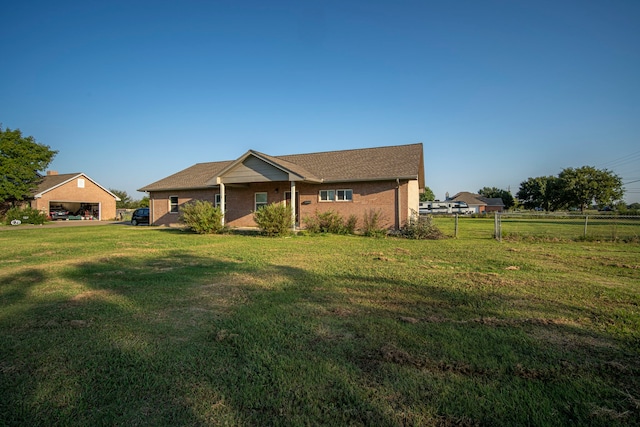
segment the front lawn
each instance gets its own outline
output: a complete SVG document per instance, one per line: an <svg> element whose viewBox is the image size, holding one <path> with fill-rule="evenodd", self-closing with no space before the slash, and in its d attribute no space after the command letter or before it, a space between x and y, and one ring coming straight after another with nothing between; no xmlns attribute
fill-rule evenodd
<svg viewBox="0 0 640 427"><path fill-rule="evenodd" d="M204 236L163 228L108 225L104 226L0 229L0 425L154 425L445 425L582 425L621 426L640 425L640 246L636 244L585 242L496 242L490 238L426 241L338 236L306 236L275 238L236 235Z"/></svg>

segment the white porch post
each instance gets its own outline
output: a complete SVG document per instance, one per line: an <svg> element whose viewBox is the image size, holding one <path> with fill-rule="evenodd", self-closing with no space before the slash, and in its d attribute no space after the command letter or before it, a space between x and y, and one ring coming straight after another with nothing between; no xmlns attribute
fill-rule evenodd
<svg viewBox="0 0 640 427"><path fill-rule="evenodd" d="M291 181L291 200L292 222L292 228L295 232L296 226L296 221L295 223L296 215L296 208L297 204L296 199L296 183L295 181Z"/></svg>
<svg viewBox="0 0 640 427"><path fill-rule="evenodd" d="M222 214L221 222L223 227L225 224L225 212L226 202L225 187L224 183L220 182L220 206Z"/></svg>

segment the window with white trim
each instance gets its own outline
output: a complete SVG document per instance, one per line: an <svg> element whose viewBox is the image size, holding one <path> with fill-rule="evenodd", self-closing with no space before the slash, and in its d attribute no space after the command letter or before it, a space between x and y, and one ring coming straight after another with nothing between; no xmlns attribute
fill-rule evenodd
<svg viewBox="0 0 640 427"><path fill-rule="evenodd" d="M353 197L353 193L351 189L340 189L336 191L336 200L339 201L352 201Z"/></svg>
<svg viewBox="0 0 640 427"><path fill-rule="evenodd" d="M171 213L177 213L179 212L179 208L178 201L179 203L178 196L170 196L169 199L170 210L168 211Z"/></svg>
<svg viewBox="0 0 640 427"><path fill-rule="evenodd" d="M221 194L217 193L219 194L215 194L214 206L217 207L221 207ZM225 201L225 212L226 210L226 200ZM224 198L226 199L226 197Z"/></svg>
<svg viewBox="0 0 640 427"><path fill-rule="evenodd" d="M334 201L335 199L335 190L320 190L319 193L319 200L322 201Z"/></svg>
<svg viewBox="0 0 640 427"><path fill-rule="evenodd" d="M77 181L77 187L80 188L85 188L85 180L82 178L78 178Z"/></svg>
<svg viewBox="0 0 640 427"><path fill-rule="evenodd" d="M267 205L267 193L265 192L258 192L260 193L255 193L255 211Z"/></svg>

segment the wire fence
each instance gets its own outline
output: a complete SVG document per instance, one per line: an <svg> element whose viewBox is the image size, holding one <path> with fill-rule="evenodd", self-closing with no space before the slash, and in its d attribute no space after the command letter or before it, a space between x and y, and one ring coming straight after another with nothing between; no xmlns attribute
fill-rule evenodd
<svg viewBox="0 0 640 427"><path fill-rule="evenodd" d="M497 213L479 217L472 217L460 215L445 216L437 215L433 217L434 224L445 234L451 237L462 238L494 238L498 240L508 239L515 240L529 239L552 240L595 240L640 242L640 216L595 215L573 214L557 214L553 213L541 214L506 213Z"/></svg>

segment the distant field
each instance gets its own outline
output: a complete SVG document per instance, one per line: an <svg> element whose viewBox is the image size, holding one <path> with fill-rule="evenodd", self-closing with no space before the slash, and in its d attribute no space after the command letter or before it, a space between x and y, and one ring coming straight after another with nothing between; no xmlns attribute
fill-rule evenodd
<svg viewBox="0 0 640 427"><path fill-rule="evenodd" d="M0 426L39 425L142 425L165 426L220 425L356 425L627 426L640 425L640 244L634 243L503 240L500 244L487 235L472 235L470 229L485 225L477 221L460 228L467 238L426 241L338 236L310 236L273 239L240 235L200 236L166 228L119 226L0 228Z"/></svg>
<svg viewBox="0 0 640 427"><path fill-rule="evenodd" d="M502 237L508 239L579 240L594 240L640 242L640 217L623 217L599 215L541 215L501 214L501 221ZM458 238L484 238L493 237L495 228L493 215L485 218L476 218L461 215L458 219ZM449 236L455 236L455 218L451 216L440 216L433 216L435 224Z"/></svg>

